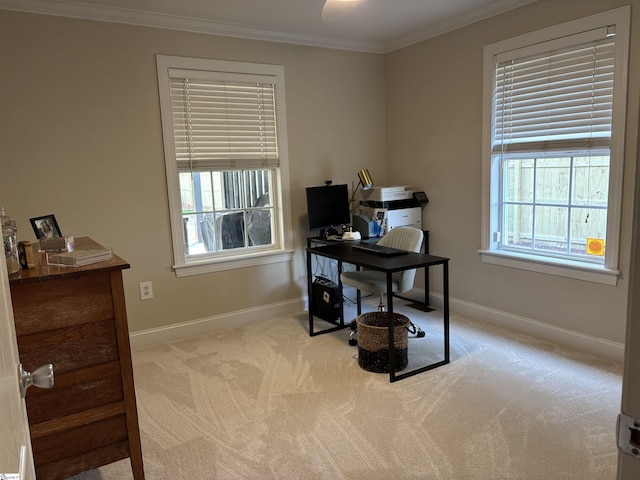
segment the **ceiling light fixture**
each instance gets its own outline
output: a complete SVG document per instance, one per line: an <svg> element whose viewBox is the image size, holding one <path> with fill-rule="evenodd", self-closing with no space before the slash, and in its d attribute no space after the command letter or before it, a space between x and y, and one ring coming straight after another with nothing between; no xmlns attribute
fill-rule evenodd
<svg viewBox="0 0 640 480"><path fill-rule="evenodd" d="M326 23L337 21L345 18L353 11L357 4L364 0L326 0L322 12L322 20Z"/></svg>

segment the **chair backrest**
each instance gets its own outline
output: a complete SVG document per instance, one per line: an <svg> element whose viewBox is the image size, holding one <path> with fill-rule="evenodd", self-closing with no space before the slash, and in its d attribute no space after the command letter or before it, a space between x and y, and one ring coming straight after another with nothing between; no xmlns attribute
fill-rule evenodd
<svg viewBox="0 0 640 480"><path fill-rule="evenodd" d="M420 252L424 240L423 231L417 228L404 226L394 228L382 237L378 243L380 245L396 248L416 253ZM413 269L400 272L400 277L398 293L406 292L412 288L417 270Z"/></svg>

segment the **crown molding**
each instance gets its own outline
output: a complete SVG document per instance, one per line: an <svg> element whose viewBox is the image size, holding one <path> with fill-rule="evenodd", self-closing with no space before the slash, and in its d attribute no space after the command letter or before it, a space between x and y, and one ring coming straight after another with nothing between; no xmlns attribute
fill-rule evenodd
<svg viewBox="0 0 640 480"><path fill-rule="evenodd" d="M496 0L494 2L472 10L464 12L456 16L421 31L414 32L397 38L388 42L385 46L385 54L435 37L450 32L477 22L521 7L528 4L535 2L539 0L521 0L515 3L510 0Z"/></svg>
<svg viewBox="0 0 640 480"><path fill-rule="evenodd" d="M70 0L0 0L0 10L9 10L23 12L149 27L183 31L195 33L318 47L378 54L388 53L460 28L476 22L520 7L539 0L521 0L514 3L512 0L498 0L427 28L392 40L386 43L357 41L272 30L257 26L251 26L207 20L190 17L171 15L125 8L98 6Z"/></svg>
<svg viewBox="0 0 640 480"><path fill-rule="evenodd" d="M202 34L215 35L292 44L363 52L368 53L385 53L384 45L378 43L353 41L276 31L262 28L173 15L156 13L131 9L99 6L64 0L0 0L0 10L8 10L29 13L40 14L149 27L176 30Z"/></svg>

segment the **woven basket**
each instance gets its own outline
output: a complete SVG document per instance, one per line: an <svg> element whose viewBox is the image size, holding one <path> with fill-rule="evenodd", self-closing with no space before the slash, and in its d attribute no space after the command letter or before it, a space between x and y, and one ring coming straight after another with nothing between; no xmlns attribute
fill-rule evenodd
<svg viewBox="0 0 640 480"><path fill-rule="evenodd" d="M358 331L358 354L359 366L367 371L378 372L389 372L389 345L388 312L370 312L361 315L356 319ZM395 371L400 371L408 366L408 333L407 328L410 323L409 318L403 315L394 313L394 331Z"/></svg>

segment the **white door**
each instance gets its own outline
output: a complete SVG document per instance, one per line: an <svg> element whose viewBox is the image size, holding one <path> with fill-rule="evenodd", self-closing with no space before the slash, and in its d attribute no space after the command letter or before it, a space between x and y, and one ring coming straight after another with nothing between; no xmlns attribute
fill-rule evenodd
<svg viewBox="0 0 640 480"><path fill-rule="evenodd" d="M635 255L636 259L634 269L639 275L635 275L632 299L631 297L628 317L624 374L623 379L623 389L621 411L621 417L619 421L619 429L623 430L617 435L624 440L618 442L621 449L618 460L618 480L635 480L640 479L640 424L634 424L634 420L640 421L640 347L640 297L640 248Z"/></svg>
<svg viewBox="0 0 640 480"><path fill-rule="evenodd" d="M0 258L0 474L9 474L4 478L17 478L21 480L35 480L35 475L25 403L20 394L19 380L19 360L6 264L2 254ZM10 476L17 473L18 477Z"/></svg>
<svg viewBox="0 0 640 480"><path fill-rule="evenodd" d="M625 364L623 376L623 387L621 409L621 415L619 425L619 445L621 449L618 460L618 480L635 480L640 479L640 250L639 246L640 238L640 138L638 144L636 168L635 201L632 242L633 248L631 262L630 282L625 347Z"/></svg>

